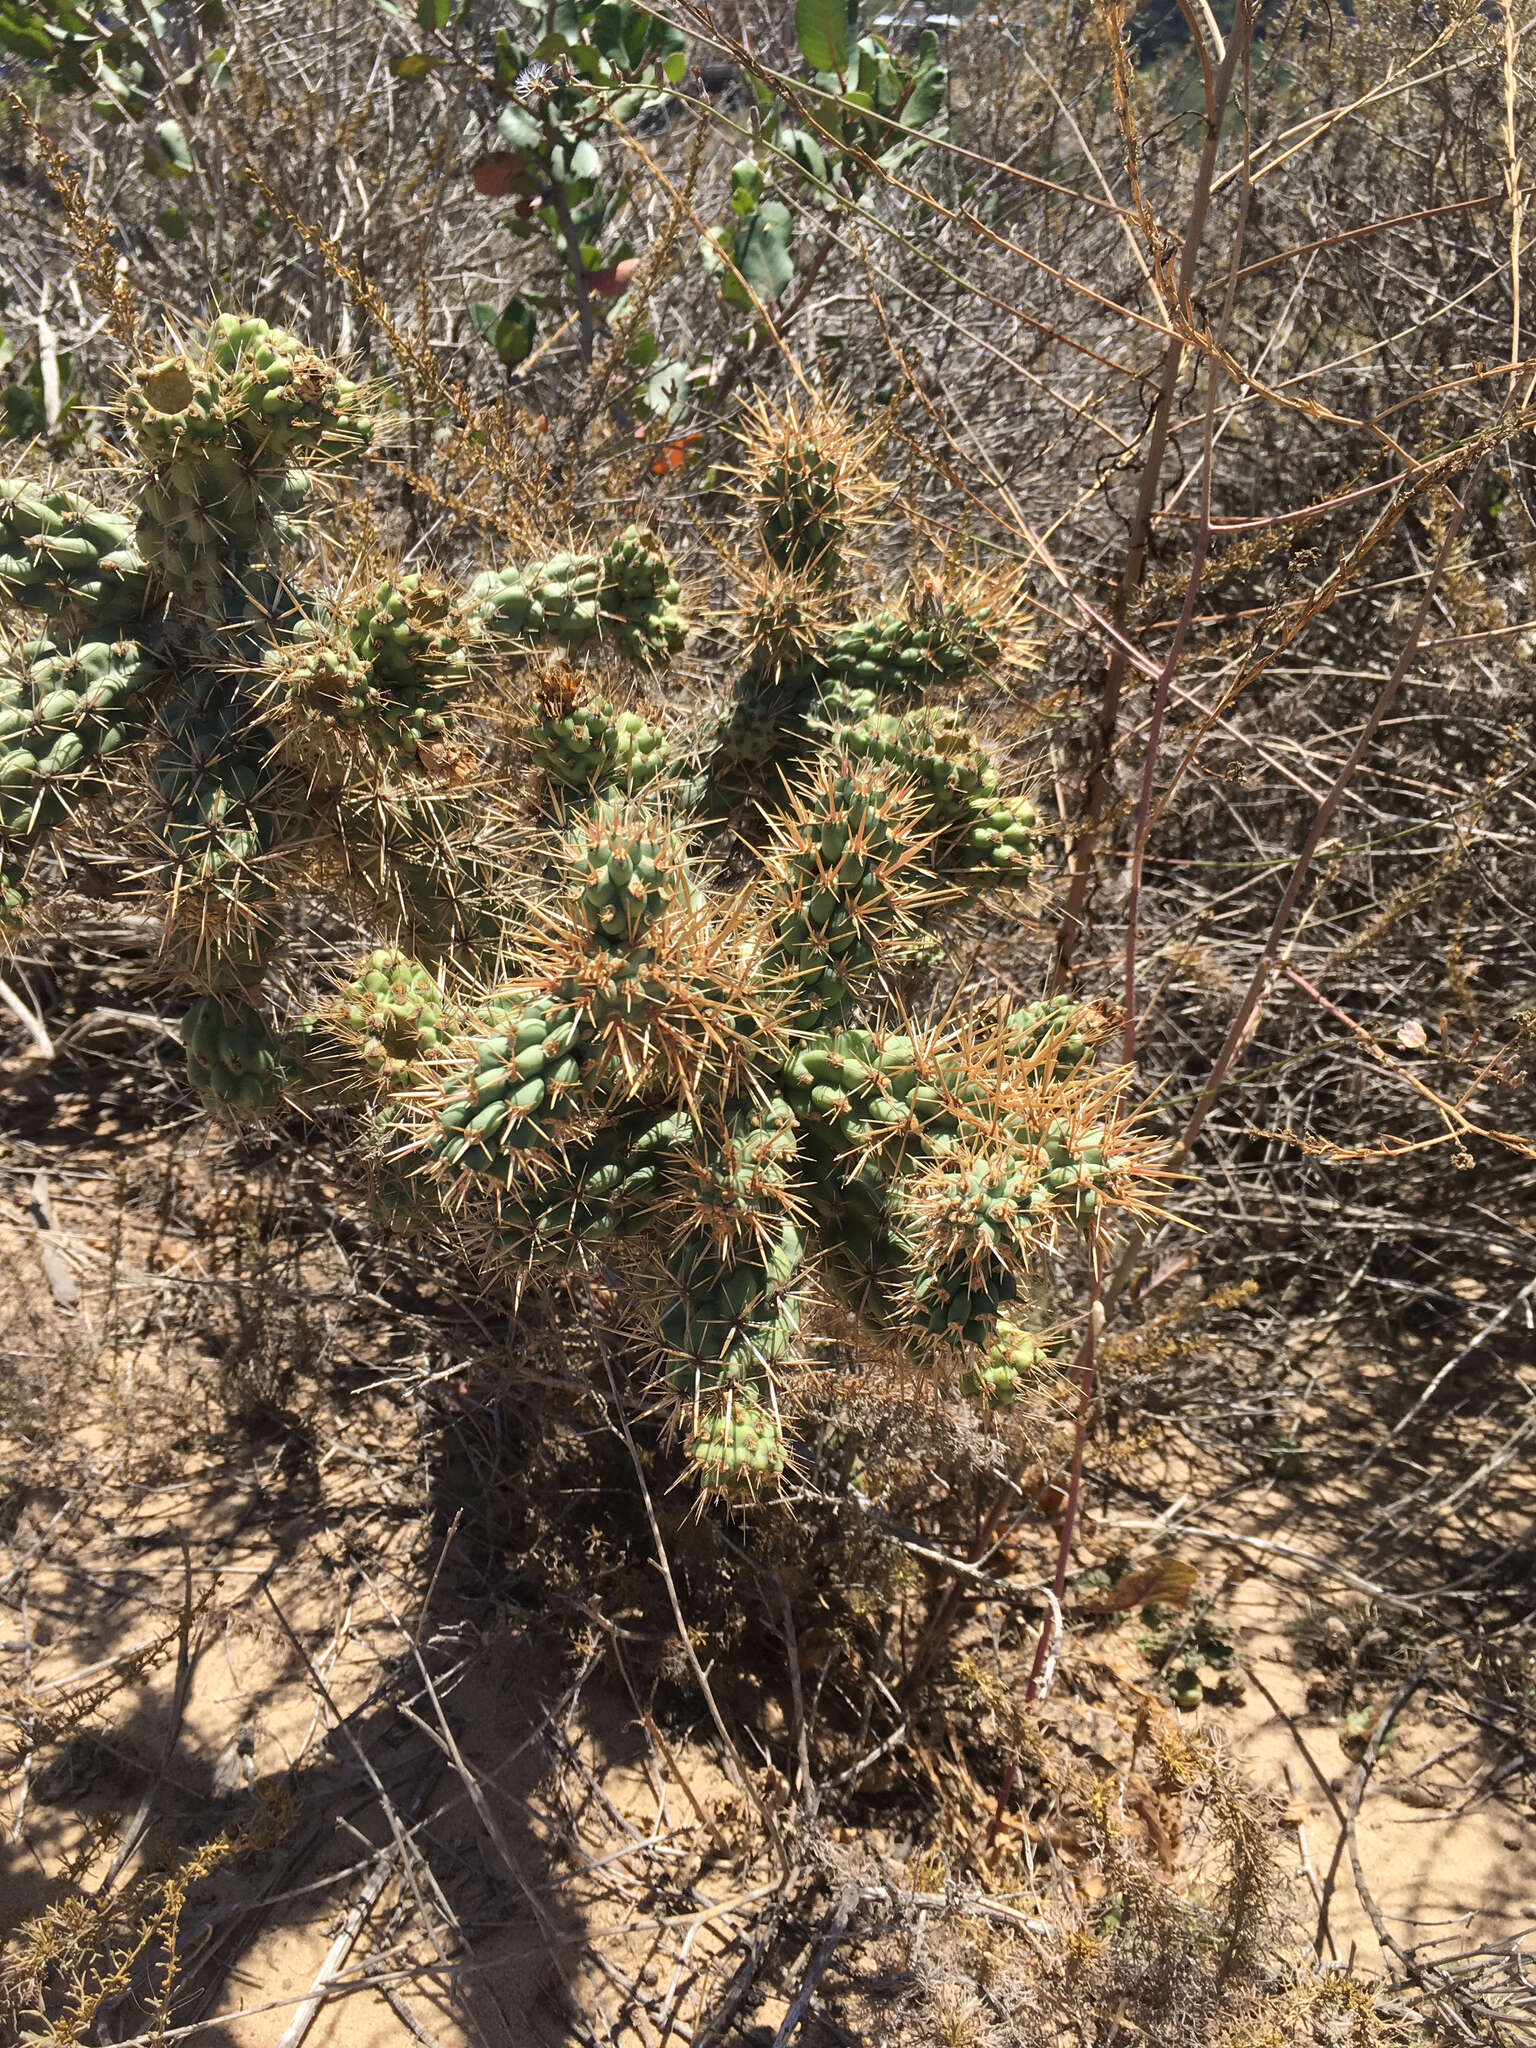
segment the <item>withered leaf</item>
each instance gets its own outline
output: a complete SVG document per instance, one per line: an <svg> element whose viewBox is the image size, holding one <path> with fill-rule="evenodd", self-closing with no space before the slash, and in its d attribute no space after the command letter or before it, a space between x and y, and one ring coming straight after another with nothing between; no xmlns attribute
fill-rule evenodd
<svg viewBox="0 0 1536 2048"><path fill-rule="evenodd" d="M1090 1593L1082 1603L1086 1610L1096 1612L1126 1611L1152 1604L1186 1607L1199 1575L1197 1568L1187 1562L1171 1556L1160 1557L1124 1575L1107 1588Z"/></svg>

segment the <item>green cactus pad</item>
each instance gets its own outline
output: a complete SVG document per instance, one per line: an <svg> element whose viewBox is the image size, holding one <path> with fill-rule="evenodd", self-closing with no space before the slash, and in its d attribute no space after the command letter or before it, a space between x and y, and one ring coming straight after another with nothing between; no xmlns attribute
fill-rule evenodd
<svg viewBox="0 0 1536 2048"><path fill-rule="evenodd" d="M974 1356L961 1380L962 1390L992 1412L1005 1413L1013 1407L1022 1388L1043 1384L1057 1373L1067 1344L1064 1336L1041 1336L1004 1317L999 1317L993 1342L986 1350Z"/></svg>
<svg viewBox="0 0 1536 2048"><path fill-rule="evenodd" d="M278 1044L263 1017L250 1004L217 997L204 997L193 1003L181 1023L188 1079L209 1112L218 1118L237 1121L273 1114L282 1104L282 1078Z"/></svg>

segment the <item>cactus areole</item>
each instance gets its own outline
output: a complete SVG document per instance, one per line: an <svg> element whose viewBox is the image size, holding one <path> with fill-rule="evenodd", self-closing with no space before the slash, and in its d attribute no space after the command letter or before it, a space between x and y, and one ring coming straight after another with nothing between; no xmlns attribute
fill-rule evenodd
<svg viewBox="0 0 1536 2048"><path fill-rule="evenodd" d="M685 1455L708 1490L749 1499L786 1469L800 1368L876 1341L943 1367L989 1407L1006 1408L1059 1340L1028 1333L1034 1286L1058 1248L1134 1198L1145 1150L1119 1109L1125 1076L1095 1071L1095 1013L1067 997L1025 1006L926 1001L946 970L946 940L1035 871L1035 813L949 701L1005 657L1010 604L980 584L851 617L843 574L855 467L832 417L753 412L743 476L767 559L741 610L742 663L714 724L681 739L625 700L684 643L678 586L656 537L632 525L598 551L502 565L460 587L385 566L340 591L309 588L298 548L309 512L371 441L373 393L262 320L224 317L133 377L122 408L138 461L134 510L103 512L71 492L0 481L0 595L38 621L0 679L0 926L20 932L37 896L69 879L72 822L85 805L118 803L162 923L163 972L184 993L187 1078L209 1113L231 1121L300 1113L351 1122L373 1163L379 1210L398 1230L454 1235L484 1270L587 1269L623 1309L677 1415ZM319 906L348 916L370 941L312 1015L283 1008L269 971Z"/></svg>

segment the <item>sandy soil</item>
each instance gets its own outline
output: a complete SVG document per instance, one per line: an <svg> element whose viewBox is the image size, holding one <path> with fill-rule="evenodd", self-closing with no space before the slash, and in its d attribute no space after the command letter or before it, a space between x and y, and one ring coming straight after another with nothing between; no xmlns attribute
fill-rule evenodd
<svg viewBox="0 0 1536 2048"><path fill-rule="evenodd" d="M288 1185L232 1192L223 1145L195 1129L134 1128L132 1071L121 1092L23 1117L6 1148L0 1228L5 1313L3 1723L7 1752L0 1888L15 1985L39 1925L68 1959L48 1994L53 2015L100 1995L106 2038L135 2038L151 2007L131 1971L113 1989L102 1952L146 1922L176 1932L179 2036L218 2048L366 2048L396 2042L537 2045L599 2036L626 2045L706 2038L777 1883L797 1777L789 1676L757 1645L751 1684L718 1674L734 1755L724 1748L696 1689L683 1721L656 1703L684 1668L654 1570L610 1576L582 1619L580 1588L559 1615L531 1590L525 1501L498 1502L449 1485L422 1428L429 1385L452 1394L464 1365L401 1316L313 1187L301 1241L280 1241ZM1196 1608L1232 1651L1201 1667L1202 1699L1176 1714L1142 1620L1100 1621L1081 1609L1046 1720L1066 1747L1122 1773L1121 1806L1172 1876L1198 1884L1199 1816L1161 1808L1134 1773L1146 1709L1219 1733L1271 1807L1295 1917L1312 1927L1327 1896L1325 1953L1367 1975L1384 1966L1371 1904L1397 1942L1459 1951L1530 1934L1536 1919L1536 1835L1519 1734L1485 1711L1473 1672L1407 1687L1417 1610L1372 1597L1351 1541L1373 1511L1369 1483L1336 1459L1330 1476L1204 1499L1192 1469L1151 1452L1140 1476L1148 1500L1174 1503ZM919 1841L912 1809L970 1771L913 1741L860 1772L858 1803L830 1814L817 1853L835 1885L931 1887L932 1829ZM854 1985L912 1952L896 1943L850 1938L826 1983L848 1978L826 2038L884 2039L881 1998ZM1010 1814L993 1850L997 1886L1047 1855L1059 1880L1094 1898L1093 1860L1065 1825L1051 1839ZM1167 1517L1089 1513L1078 1562L1166 1550ZM1310 1398L1343 1440L1364 1426L1362 1361L1335 1349ZM794 1935L742 2038L768 2042L819 1938L814 1924ZM1475 1511L1528 1527L1529 1479L1507 1468ZM955 1644L980 1658L997 1647L996 1617L974 1612ZM208 1874L169 1904L174 1871L203 1853ZM1017 1687L1033 1631L1017 1630L1002 1667ZM1364 1901L1340 1821L1355 1812ZM1366 1781L1360 1757L1401 1689Z"/></svg>

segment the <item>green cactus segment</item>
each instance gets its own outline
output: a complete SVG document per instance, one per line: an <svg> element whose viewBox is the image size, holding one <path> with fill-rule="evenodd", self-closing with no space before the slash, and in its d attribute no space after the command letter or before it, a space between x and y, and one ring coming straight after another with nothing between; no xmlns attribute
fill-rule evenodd
<svg viewBox="0 0 1536 2048"><path fill-rule="evenodd" d="M375 948L364 971L345 987L336 1019L354 1043L363 1067L376 1083L386 1089L406 1087L426 1076L432 1057L449 1042L442 988L430 972L397 948Z"/></svg>
<svg viewBox="0 0 1536 2048"><path fill-rule="evenodd" d="M983 615L954 605L937 607L931 615L907 616L888 611L849 626L834 637L826 657L827 681L835 689L873 691L881 700L912 698L983 672L1001 657L1002 647Z"/></svg>
<svg viewBox="0 0 1536 2048"><path fill-rule="evenodd" d="M749 1502L782 1475L786 1462L783 1432L777 1416L759 1391L734 1387L708 1404L701 1404L687 1439L687 1457L702 1489L733 1501Z"/></svg>
<svg viewBox="0 0 1536 2048"><path fill-rule="evenodd" d="M558 1142L562 1125L579 1103L583 1051L575 1009L537 996L509 1008L494 1032L469 1046L472 1065L450 1086L438 1115L434 1149L446 1163L509 1186L523 1155Z"/></svg>
<svg viewBox="0 0 1536 2048"><path fill-rule="evenodd" d="M595 939L619 947L634 947L651 924L676 902L693 903L696 894L688 878L681 839L655 813L622 798L604 798L579 820L569 833L564 850L565 877L579 921Z"/></svg>
<svg viewBox="0 0 1536 2048"><path fill-rule="evenodd" d="M1033 1200L1037 1209L1048 1205L1080 1224L1090 1221L1102 1207L1105 1187L1124 1166L1125 1160L1105 1154L1106 1132L1098 1127L1076 1132L1066 1118L1053 1118L1040 1137L1040 1150L1047 1165Z"/></svg>
<svg viewBox="0 0 1536 2048"><path fill-rule="evenodd" d="M791 1361L798 1347L801 1310L792 1290L805 1250L797 1228L786 1220L774 1238L748 1255L723 1252L703 1240L688 1242L668 1260L667 1273L674 1296L657 1322L664 1353L664 1377L682 1402L689 1463L704 1489L747 1500L783 1473L785 1448L774 1395L774 1373Z"/></svg>
<svg viewBox="0 0 1536 2048"><path fill-rule="evenodd" d="M961 1380L962 1390L992 1412L1005 1413L1013 1407L1022 1389L1047 1383L1058 1373L1067 1341L1062 1335L1043 1336L1001 1316L991 1345L973 1358Z"/></svg>
<svg viewBox="0 0 1536 2048"><path fill-rule="evenodd" d="M93 636L63 650L47 639L23 648L24 671L0 677L0 837L26 843L66 819L93 787L102 786L101 765L147 729L150 697L163 672L155 657L138 641Z"/></svg>
<svg viewBox="0 0 1536 2048"><path fill-rule="evenodd" d="M773 873L780 905L774 962L786 977L804 1013L818 1022L836 1023L849 1014L868 987L875 968L908 952L916 927L915 910L936 893L933 878L921 864L927 848L910 785L881 768L835 766L815 783L784 830Z"/></svg>
<svg viewBox="0 0 1536 2048"><path fill-rule="evenodd" d="M781 1097L764 1100L725 1105L718 1134L703 1128L692 1143L679 1145L670 1164L666 1187L667 1200L719 1245L771 1241L799 1208L798 1187L800 1172L797 1118Z"/></svg>
<svg viewBox="0 0 1536 2048"><path fill-rule="evenodd" d="M293 336L260 320L218 316L202 342L138 370L122 404L130 432L149 474L140 498L137 544L152 573L173 593L195 603L215 603L226 595L220 583L228 570L281 544L312 495L312 469L355 457L371 439L372 425L361 390Z"/></svg>
<svg viewBox="0 0 1536 2048"><path fill-rule="evenodd" d="M829 718L823 725L830 747L847 759L885 765L910 780L919 795L926 825L936 836L935 865L957 882L973 871L994 880L1006 875L1025 881L1035 867L1039 824L1032 806L1026 798L1001 795L998 774L986 754L953 712L939 706L901 713L880 712L859 702L862 692L852 701L859 714L843 720Z"/></svg>
<svg viewBox="0 0 1536 2048"><path fill-rule="evenodd" d="M937 707L902 713L886 713L871 709L849 720L826 720L828 746L852 760L888 764L914 781L933 820L942 825L968 824L972 799L996 795L999 779L987 756L954 713Z"/></svg>
<svg viewBox="0 0 1536 2048"><path fill-rule="evenodd" d="M981 615L951 605L917 618L888 612L830 635L809 626L815 595L802 592L797 614L793 590L776 592L758 645L716 733L710 773L721 783L759 778L767 765L802 751L807 743L855 761L888 764L923 786L934 825L944 829L953 865L991 870L1032 866L1038 826L1027 800L1002 796L996 767L956 713L942 706L917 706L925 692L983 672L1002 652Z"/></svg>
<svg viewBox="0 0 1536 2048"><path fill-rule="evenodd" d="M925 1162L895 1191L892 1206L900 1237L915 1249L911 1296L919 1325L930 1333L974 1343L987 1341L1000 1308L1018 1294L1019 1268L1031 1222L1031 1198L1036 1182L1036 1166L1023 1149L1000 1145L975 1152L950 1140L930 1142Z"/></svg>
<svg viewBox="0 0 1536 2048"><path fill-rule="evenodd" d="M644 667L655 668L680 649L686 636L686 622L678 606L680 587L654 534L631 525L603 554L599 595L603 632L611 636L619 652Z"/></svg>
<svg viewBox="0 0 1536 2048"><path fill-rule="evenodd" d="M516 1178L517 1167L498 1192L493 1242L496 1250L514 1265L569 1262L572 1246L600 1246L611 1238L640 1230L652 1209L667 1154L693 1134L687 1118L642 1111L619 1119L586 1144L566 1143L557 1161L538 1160L536 1174Z"/></svg>
<svg viewBox="0 0 1536 2048"><path fill-rule="evenodd" d="M449 593L413 574L379 584L372 597L357 607L351 622L351 641L382 696L400 703L418 708L429 713L438 712L468 681L466 638L455 622Z"/></svg>
<svg viewBox="0 0 1536 2048"><path fill-rule="evenodd" d="M820 1219L835 1235L850 1223L861 1229L879 1229L885 1222L894 1160L904 1135L920 1128L911 1103L919 1085L911 1038L849 1030L814 1033L799 1046L784 1071L785 1098L802 1127L804 1147L815 1169L810 1194Z"/></svg>
<svg viewBox="0 0 1536 2048"><path fill-rule="evenodd" d="M793 690L767 688L741 695L722 719L715 736L712 770L716 782L728 781L743 774L755 782L774 759L781 758L801 719L801 695Z"/></svg>
<svg viewBox="0 0 1536 2048"><path fill-rule="evenodd" d="M971 820L959 842L966 867L990 874L993 879L1007 878L1020 883L1028 881L1036 864L1040 828L1036 813L1026 797L972 799Z"/></svg>
<svg viewBox="0 0 1536 2048"><path fill-rule="evenodd" d="M680 589L653 534L631 525L603 555L560 554L540 563L481 574L469 588L472 613L485 635L510 650L545 647L575 652L606 640L641 666L653 667L681 646L687 627L677 605Z"/></svg>
<svg viewBox="0 0 1536 2048"><path fill-rule="evenodd" d="M344 775L356 755L350 740L393 769L414 762L423 746L445 737L453 708L469 682L468 631L457 622L449 595L414 574L384 583L337 618L309 617L296 623L291 640L269 654L271 716L291 734L287 752L322 775Z"/></svg>
<svg viewBox="0 0 1536 2048"><path fill-rule="evenodd" d="M167 899L167 952L181 974L215 993L251 987L260 980L279 929L279 903L272 856L295 836L301 821L297 795L272 768L270 735L250 723L243 703L220 674L205 670L192 672L161 714L161 744L148 775L159 806L150 821L150 832L163 861L160 880Z"/></svg>
<svg viewBox="0 0 1536 2048"><path fill-rule="evenodd" d="M209 1112L223 1119L240 1120L274 1114L282 1103L282 1075L278 1044L263 1017L248 1003L210 996L195 1001L182 1021L182 1037L186 1052L188 1080Z"/></svg>
<svg viewBox="0 0 1536 2048"><path fill-rule="evenodd" d="M841 567L841 551L848 532L839 459L814 436L790 430L784 433L758 466L755 479L761 536L765 554L776 570L823 586L835 582Z"/></svg>
<svg viewBox="0 0 1536 2048"><path fill-rule="evenodd" d="M800 1127L808 1199L832 1287L875 1326L914 1328L951 1343L982 1343L1061 1221L1082 1226L1094 1217L1107 1182L1126 1162L1106 1157L1103 1129L1033 1110L1026 1094L1011 1113L999 1109L996 1079L977 1069L975 1054L963 1044L920 1050L907 1035L858 1029L815 1033L798 1046L784 1068L785 1097ZM1021 1081L1031 1074L1028 1055L1013 1069Z"/></svg>
<svg viewBox="0 0 1536 2048"><path fill-rule="evenodd" d="M744 594L739 634L748 654L748 674L742 695L751 695L776 687L804 688L809 678L820 672L827 649L831 611L826 594L814 585L792 576L774 575L748 587Z"/></svg>
<svg viewBox="0 0 1536 2048"><path fill-rule="evenodd" d="M70 491L45 492L20 480L0 480L0 599L68 623L79 623L98 630L140 619L146 606L147 572L135 548L133 518L106 513Z"/></svg>
<svg viewBox="0 0 1536 2048"><path fill-rule="evenodd" d="M494 958L511 917L520 906L507 906L499 885L503 878L490 857L476 851L473 819L466 801L421 793L419 786L405 789L387 781L361 790L343 789L334 818L335 842L354 893L420 956L468 955L476 959Z"/></svg>
<svg viewBox="0 0 1536 2048"><path fill-rule="evenodd" d="M799 1329L798 1306L788 1294L802 1263L805 1246L796 1224L786 1218L766 1245L721 1250L710 1238L689 1239L665 1261L673 1296L658 1316L658 1333L667 1355L666 1377L685 1398L712 1394L735 1383L762 1384L772 1366L783 1362L793 1348Z"/></svg>
<svg viewBox="0 0 1536 2048"><path fill-rule="evenodd" d="M667 773L671 764L665 740L637 712L619 710L602 698L582 705L546 713L525 727L523 736L531 748L535 767L550 784L561 790L597 794L642 788Z"/></svg>

